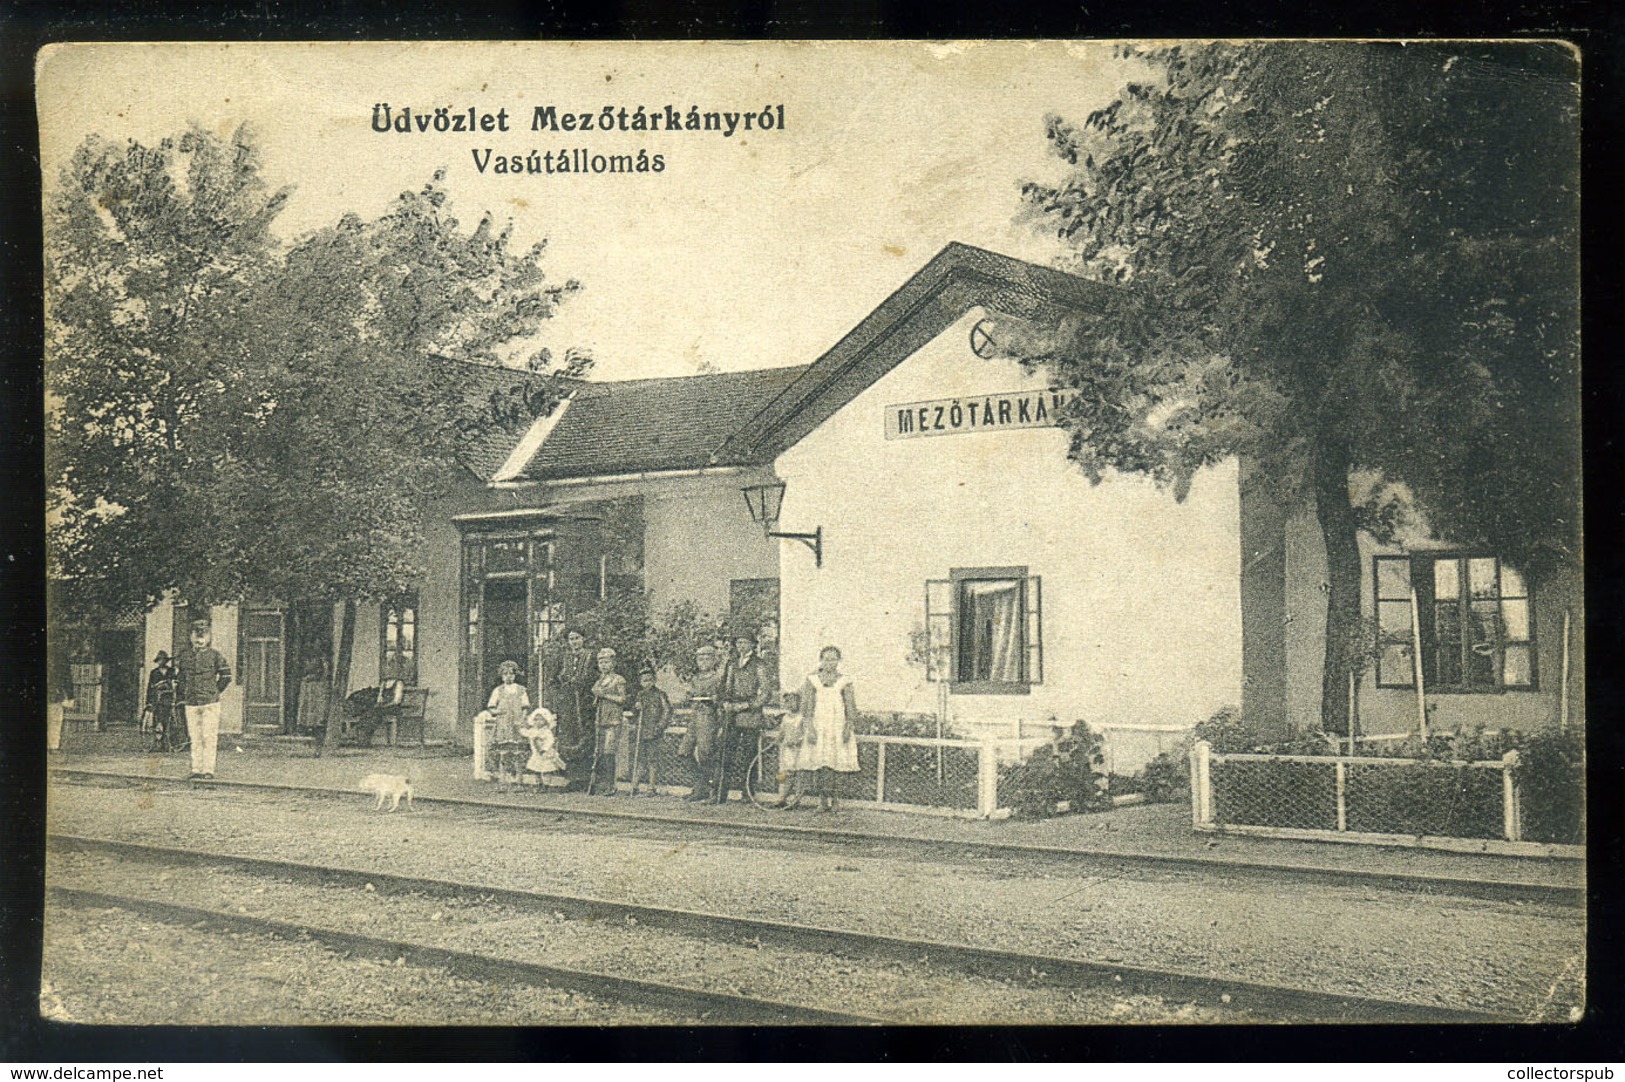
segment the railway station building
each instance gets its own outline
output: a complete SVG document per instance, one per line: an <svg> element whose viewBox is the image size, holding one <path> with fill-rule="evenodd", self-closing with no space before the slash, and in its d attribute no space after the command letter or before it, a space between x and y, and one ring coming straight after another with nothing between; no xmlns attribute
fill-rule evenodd
<svg viewBox="0 0 1625 1082"><path fill-rule="evenodd" d="M1234 460L1203 469L1181 502L1142 478L1117 474L1094 486L1067 460L1068 434L1055 422L1066 393L988 347L1009 327L1093 317L1110 287L976 248L951 243L813 363L668 379L583 383L547 416L469 448L458 496L425 522L427 576L412 595L359 608L350 686L398 677L423 693L424 736L465 745L502 660L518 660L536 702L542 649L576 615L625 590L646 590L655 609L683 599L710 614L757 612L777 601L783 683L813 669L821 646L839 645L865 711L937 715L954 734L1047 732L1053 718L1107 730L1111 769L1129 773L1224 706L1239 706L1269 732L1319 727L1325 562L1312 512L1285 514L1260 502ZM1533 581L1492 553L1460 552L1426 542L1387 550L1362 537L1366 606L1384 649L1358 689L1363 732L1414 730L1416 694L1401 630L1417 626L1435 725L1534 728L1581 719L1581 598L1577 573ZM324 607L227 605L214 610L216 645L237 650L239 678L223 699L222 731L293 732L299 679L334 646L332 613ZM171 604L146 614L144 657L184 642L184 624ZM470 378L498 383L515 375L485 367Z"/></svg>

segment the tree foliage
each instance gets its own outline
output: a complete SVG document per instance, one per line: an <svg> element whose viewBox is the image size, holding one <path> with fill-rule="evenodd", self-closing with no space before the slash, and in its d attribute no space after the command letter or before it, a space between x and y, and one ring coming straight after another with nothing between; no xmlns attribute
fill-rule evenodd
<svg viewBox="0 0 1625 1082"><path fill-rule="evenodd" d="M1058 334L1014 340L1012 351L1080 392L1070 413L1071 457L1097 482L1110 469L1148 474L1182 498L1200 468L1237 455L1286 506L1315 507L1328 556L1327 689L1343 688L1359 620L1358 527L1386 533L1409 515L1452 542L1484 546L1535 571L1579 552L1577 84L1572 55L1558 46L1270 43L1125 50L1141 73L1111 104L1076 123L1051 116L1047 136L1067 168L1060 182L1025 186L1026 215L1059 240L1067 269L1125 287L1104 321L1068 324ZM1344 695L1324 695L1327 728L1342 728Z"/></svg>
<svg viewBox="0 0 1625 1082"><path fill-rule="evenodd" d="M552 283L542 270L542 245L516 252L488 215L468 231L451 215L442 173L370 221L354 214L287 244L271 228L291 193L267 186L253 136L243 128L226 140L196 128L152 146L90 138L77 150L50 196L47 209L47 303L48 477L52 568L79 604L122 607L176 590L196 602L252 597L329 600L386 596L418 579L419 528L428 507L453 482L457 453L480 431L552 408L557 374L580 375L590 361L572 352L558 364L544 351L529 358L530 379L483 399L468 390L466 363L497 364L535 332L577 285Z"/></svg>

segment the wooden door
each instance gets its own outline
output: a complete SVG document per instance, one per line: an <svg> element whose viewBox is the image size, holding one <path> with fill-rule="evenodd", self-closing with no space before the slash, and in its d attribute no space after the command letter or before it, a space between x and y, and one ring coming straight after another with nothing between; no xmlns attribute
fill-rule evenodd
<svg viewBox="0 0 1625 1082"><path fill-rule="evenodd" d="M244 613L242 636L242 679L244 690L244 724L247 731L281 733L284 727L285 673L285 616L280 610L249 610Z"/></svg>

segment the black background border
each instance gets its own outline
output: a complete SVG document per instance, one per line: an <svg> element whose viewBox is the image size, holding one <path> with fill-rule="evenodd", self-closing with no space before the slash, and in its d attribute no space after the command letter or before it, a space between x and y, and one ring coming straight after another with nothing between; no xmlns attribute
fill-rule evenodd
<svg viewBox="0 0 1625 1082"><path fill-rule="evenodd" d="M1619 558L1618 445L1613 433L1623 382L1614 354L1621 301L1614 251L1611 179L1618 178L1624 12L1603 3L1477 3L1435 12L1411 1L1354 4L1149 2L1048 5L789 0L471 3L430 11L386 0L233 4L182 1L60 4L0 0L0 253L0 351L1 484L6 495L0 589L0 700L0 841L0 1061L23 1063L318 1061L921 1061L1503 1062L1533 1065L1625 1060L1625 999L1621 995L1621 777L1625 754L1618 666L1625 588ZM1581 1024L1537 1027L1108 1027L808 1029L604 1029L129 1027L63 1026L38 1017L39 934L43 889L44 785L44 622L40 192L32 56L45 43L67 41L226 40L476 40L718 38L1306 37L1561 38L1580 46L1584 73L1585 379L1590 874L1589 1008ZM943 139L953 139L952 117L944 117Z"/></svg>

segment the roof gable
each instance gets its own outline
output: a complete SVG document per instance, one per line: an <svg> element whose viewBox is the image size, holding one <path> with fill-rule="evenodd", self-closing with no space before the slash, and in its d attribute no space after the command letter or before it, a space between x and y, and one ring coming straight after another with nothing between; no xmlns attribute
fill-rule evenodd
<svg viewBox="0 0 1625 1082"><path fill-rule="evenodd" d="M1113 288L1050 268L955 242L948 245L804 372L803 376L736 430L711 460L716 463L739 464L768 461L801 439L974 307L980 306L1025 319L1054 319L1068 313L1101 313Z"/></svg>

